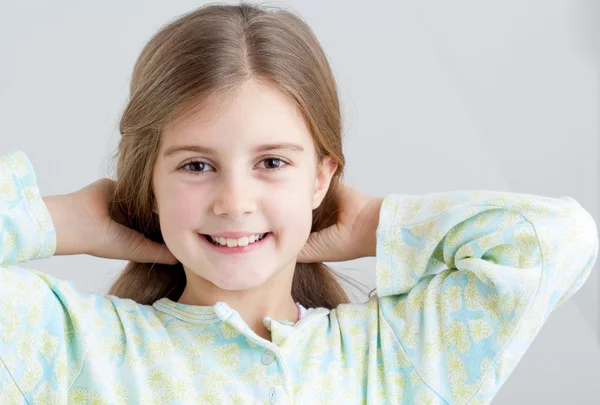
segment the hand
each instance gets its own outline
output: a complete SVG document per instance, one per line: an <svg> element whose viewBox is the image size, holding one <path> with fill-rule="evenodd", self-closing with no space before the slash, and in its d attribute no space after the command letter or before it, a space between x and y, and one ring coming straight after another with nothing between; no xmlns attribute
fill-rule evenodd
<svg viewBox="0 0 600 405"><path fill-rule="evenodd" d="M146 238L142 234L111 219L109 213L109 199L114 188L114 181L104 177L71 194L42 197L50 212L56 231L57 241L55 255L87 254L105 258L136 261L142 263L154 263L175 264L179 262L164 244L157 243Z"/></svg>
<svg viewBox="0 0 600 405"><path fill-rule="evenodd" d="M376 246L376 231L378 224L381 205L383 198L369 196L341 183L339 191L339 209L337 223L320 231L311 233L304 247L296 259L300 263L342 261L350 260L362 257L375 256Z"/></svg>

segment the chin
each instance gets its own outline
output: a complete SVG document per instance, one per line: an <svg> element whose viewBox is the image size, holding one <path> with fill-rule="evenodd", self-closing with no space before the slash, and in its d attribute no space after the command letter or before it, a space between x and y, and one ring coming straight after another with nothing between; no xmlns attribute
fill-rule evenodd
<svg viewBox="0 0 600 405"><path fill-rule="evenodd" d="M253 289L258 287L263 284L262 282L258 283L254 280L236 280L228 282L214 282L212 283L222 290L229 291L241 291Z"/></svg>
<svg viewBox="0 0 600 405"><path fill-rule="evenodd" d="M238 272L230 273L230 277L225 279L217 277L210 277L208 280L220 289L229 291L248 290L258 287L266 282L272 275L259 274L241 271L243 272Z"/></svg>

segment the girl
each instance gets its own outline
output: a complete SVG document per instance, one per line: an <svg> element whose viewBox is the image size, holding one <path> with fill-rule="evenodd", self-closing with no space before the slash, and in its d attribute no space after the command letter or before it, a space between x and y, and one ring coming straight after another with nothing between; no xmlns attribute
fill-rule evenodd
<svg viewBox="0 0 600 405"><path fill-rule="evenodd" d="M489 191L461 191L415 195L390 194L384 198L367 196L340 183L344 167L338 94L327 59L309 27L290 12L258 6L214 4L197 9L163 27L147 44L134 67L129 103L121 117L117 180L102 179L70 195L41 197L32 164L21 150L9 152L0 159L0 394L1 404L467 404L488 404L519 361L551 311L575 293L587 279L598 254L597 229L591 216L573 199ZM15 264L52 255L84 254L130 261L107 295L78 293L72 284ZM364 303L351 303L324 261L342 261L375 255L377 294Z"/></svg>

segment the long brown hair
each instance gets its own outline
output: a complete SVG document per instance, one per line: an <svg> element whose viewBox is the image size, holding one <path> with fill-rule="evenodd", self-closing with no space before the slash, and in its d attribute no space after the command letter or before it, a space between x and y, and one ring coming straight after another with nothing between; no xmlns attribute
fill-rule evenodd
<svg viewBox="0 0 600 405"><path fill-rule="evenodd" d="M163 242L157 215L153 212L154 198L151 181L162 129L168 122L182 117L196 107L206 105L211 98L224 98L250 78L267 82L293 100L307 123L316 146L318 160L329 155L339 164L323 202L313 213L312 233L335 223L337 218L339 181L345 166L343 151L340 109L336 84L325 54L312 30L295 14L284 9L246 4L229 5L212 3L185 14L163 26L147 43L135 64L130 84L130 98L120 120L121 139L114 158L118 158L116 186L111 205L111 215L116 221L139 231L152 240ZM150 304L163 297L178 301L186 284L185 272L181 264L173 265L129 262L107 293L144 304ZM324 307L332 309L350 300L335 275L348 279L322 263L297 263L292 285L292 298L307 307Z"/></svg>

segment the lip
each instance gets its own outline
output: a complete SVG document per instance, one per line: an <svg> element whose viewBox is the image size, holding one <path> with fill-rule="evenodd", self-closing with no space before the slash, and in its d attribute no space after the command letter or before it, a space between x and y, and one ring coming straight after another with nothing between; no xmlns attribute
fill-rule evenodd
<svg viewBox="0 0 600 405"><path fill-rule="evenodd" d="M257 242L252 243L245 246L230 247L226 246L219 246L215 245L209 241L204 234L198 234L201 240L211 248L219 253L226 254L234 254L249 253L254 251L258 249L271 239L273 233L268 232L266 236L261 240Z"/></svg>
<svg viewBox="0 0 600 405"><path fill-rule="evenodd" d="M239 231L235 232L228 232L213 234L207 234L214 237L222 237L227 238L238 239L246 236L247 238L251 235L261 235L268 232L252 232Z"/></svg>

